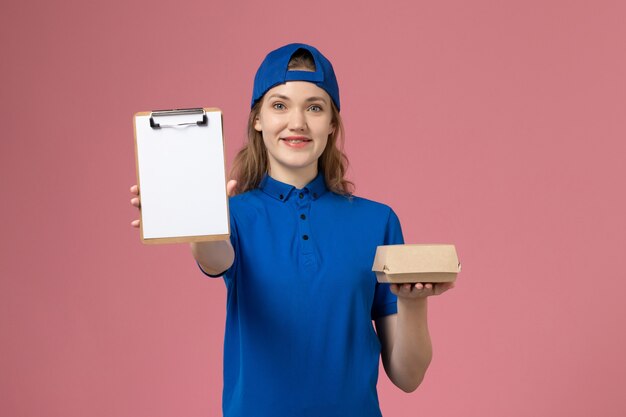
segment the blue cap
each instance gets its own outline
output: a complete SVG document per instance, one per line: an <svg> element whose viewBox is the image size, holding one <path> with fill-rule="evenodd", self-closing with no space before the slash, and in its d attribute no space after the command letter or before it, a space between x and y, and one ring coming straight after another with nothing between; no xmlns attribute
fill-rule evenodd
<svg viewBox="0 0 626 417"><path fill-rule="evenodd" d="M290 81L307 81L315 84L326 91L332 99L338 110L340 109L339 90L337 80L331 62L319 52L316 48L305 44L293 43L277 49L269 53L261 64L255 76L254 83L251 107L270 89L280 84ZM316 69L315 72L294 70L288 70L288 64L291 58L298 49L303 49L311 53L314 60Z"/></svg>

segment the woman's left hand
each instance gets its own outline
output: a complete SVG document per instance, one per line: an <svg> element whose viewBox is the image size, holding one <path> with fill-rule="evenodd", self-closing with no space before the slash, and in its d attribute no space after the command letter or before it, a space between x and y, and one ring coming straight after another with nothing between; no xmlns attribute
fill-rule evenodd
<svg viewBox="0 0 626 417"><path fill-rule="evenodd" d="M455 287L455 282L445 282L443 283L415 283L391 284L391 292L400 298L411 299L425 298L426 297L435 295L439 295Z"/></svg>

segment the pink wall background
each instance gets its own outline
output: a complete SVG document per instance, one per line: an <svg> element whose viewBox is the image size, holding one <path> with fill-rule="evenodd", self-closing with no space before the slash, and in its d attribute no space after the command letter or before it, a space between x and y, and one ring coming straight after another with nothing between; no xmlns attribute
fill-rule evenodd
<svg viewBox="0 0 626 417"><path fill-rule="evenodd" d="M135 180L132 116L135 111L174 107L217 106L223 108L229 162L243 141L253 74L267 51L293 40L315 44L332 60L339 77L352 177L359 195L391 204L400 216L407 242L455 242L464 268L455 290L430 302L430 324L436 354L424 384L412 395L401 393L381 374L379 393L384 416L626 416L626 345L625 214L626 8L622 1L442 1L285 3L267 0L262 2L68 1L6 3L0 16L1 61L0 224L0 414L4 416L219 416L225 291L223 282L207 280L198 272L185 245L143 246L129 223L136 215L127 189Z"/></svg>

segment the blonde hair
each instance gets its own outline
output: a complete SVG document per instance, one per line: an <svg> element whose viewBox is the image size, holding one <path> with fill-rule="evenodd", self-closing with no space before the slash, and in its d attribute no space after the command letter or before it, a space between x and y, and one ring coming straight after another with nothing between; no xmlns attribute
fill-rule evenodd
<svg viewBox="0 0 626 417"><path fill-rule="evenodd" d="M237 180L236 194L243 193L258 187L265 173L269 172L269 163L267 155L267 150L263 141L262 134L254 128L255 122L259 114L264 98L260 98L251 109L248 120L247 137L247 142L235 157L231 171L231 178ZM329 135L327 145L318 160L318 171L324 175L326 185L332 192L350 197L354 189L354 184L345 178L349 162L347 157L343 151L344 135L344 128L339 111L331 99L332 117L332 122L335 127L333 133ZM288 65L288 70L302 70L315 71L315 63L309 52L301 49L295 52Z"/></svg>

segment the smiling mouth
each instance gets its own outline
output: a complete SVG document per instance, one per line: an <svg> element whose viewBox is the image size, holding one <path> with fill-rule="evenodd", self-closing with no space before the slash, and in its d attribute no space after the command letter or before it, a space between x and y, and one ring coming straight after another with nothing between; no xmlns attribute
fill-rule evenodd
<svg viewBox="0 0 626 417"><path fill-rule="evenodd" d="M288 137L286 138L281 138L281 140L294 144L307 142L311 142L312 140L308 138L304 137Z"/></svg>

